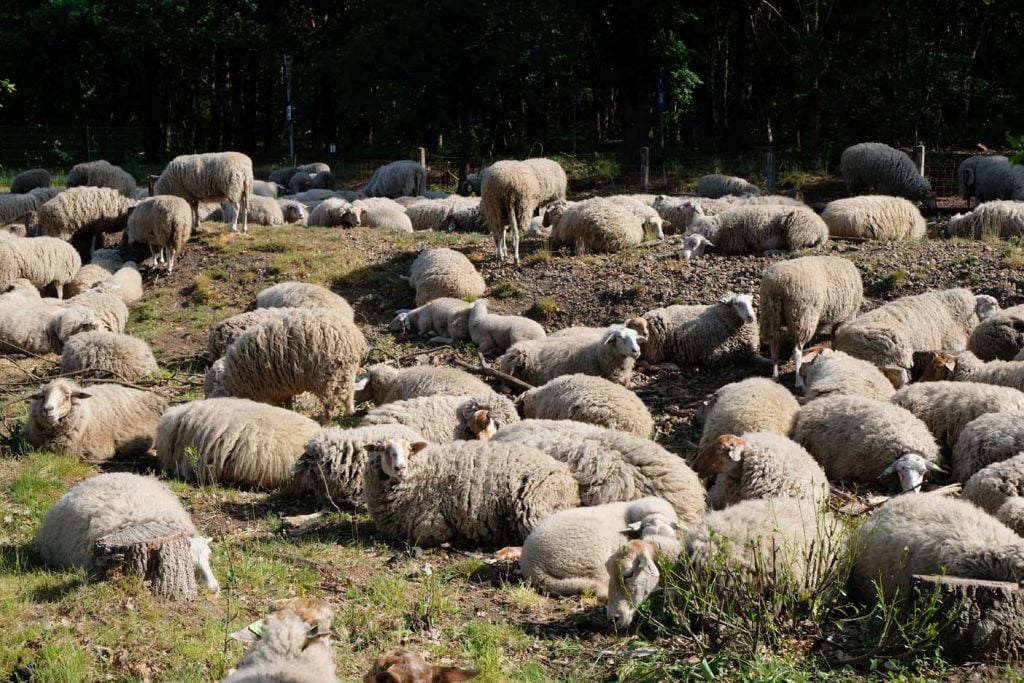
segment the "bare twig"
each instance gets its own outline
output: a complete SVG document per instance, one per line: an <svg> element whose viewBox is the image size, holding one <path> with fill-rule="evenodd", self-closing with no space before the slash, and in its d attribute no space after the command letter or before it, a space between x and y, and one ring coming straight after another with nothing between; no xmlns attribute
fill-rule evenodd
<svg viewBox="0 0 1024 683"><path fill-rule="evenodd" d="M511 388L527 391L536 387L510 375L490 367L485 360L482 354L478 353L478 357L479 365L474 365L458 358L453 359L456 364L461 368L474 373L501 380Z"/></svg>

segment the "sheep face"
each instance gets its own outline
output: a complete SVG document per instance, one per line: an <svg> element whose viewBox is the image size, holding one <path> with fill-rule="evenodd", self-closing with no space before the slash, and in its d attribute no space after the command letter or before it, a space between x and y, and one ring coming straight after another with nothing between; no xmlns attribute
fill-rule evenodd
<svg viewBox="0 0 1024 683"><path fill-rule="evenodd" d="M731 305L738 318L745 324L756 323L756 315L753 308L752 299L751 295L745 294L729 294L723 302Z"/></svg>
<svg viewBox="0 0 1024 683"><path fill-rule="evenodd" d="M359 207L349 207L342 215L340 221L341 225L345 227L355 228L361 226L361 217L362 209Z"/></svg>
<svg viewBox="0 0 1024 683"><path fill-rule="evenodd" d="M411 443L405 439L387 439L367 447L368 451L379 452L381 469L387 477L398 480L408 477L409 457L426 447L427 443L421 442Z"/></svg>
<svg viewBox="0 0 1024 683"><path fill-rule="evenodd" d="M989 295L975 295L976 307L976 314L980 322L996 314L1000 309L998 301L993 297Z"/></svg>
<svg viewBox="0 0 1024 683"><path fill-rule="evenodd" d="M191 553L193 562L197 576L209 590L215 593L219 593L220 589L219 583L213 573L209 562L211 555L211 549L210 544L213 538L207 537L193 537L190 542L191 544Z"/></svg>
<svg viewBox="0 0 1024 683"><path fill-rule="evenodd" d="M322 642L326 643L329 638L331 622L333 618L333 609L324 601L312 598L294 598L273 601L266 618L230 635L237 640L256 643L265 640L280 654L289 654L296 656L313 644ZM304 624L301 630L301 642L289 642L296 631L289 626L296 622Z"/></svg>
<svg viewBox="0 0 1024 683"><path fill-rule="evenodd" d="M916 453L907 453L902 456L882 472L882 476L888 476L895 472L898 476L903 491L915 493L919 491L927 471L945 473L941 468Z"/></svg>
<svg viewBox="0 0 1024 683"><path fill-rule="evenodd" d="M428 665L422 656L412 652L395 650L378 658L363 679L364 683L438 683L470 680L480 674L477 670L452 667L440 667Z"/></svg>
<svg viewBox="0 0 1024 683"><path fill-rule="evenodd" d="M607 345L612 345L616 352L623 357L639 358L641 354L640 344L647 342L648 337L639 335L636 330L629 328L624 328L610 331L605 338L603 343Z"/></svg>
<svg viewBox="0 0 1024 683"><path fill-rule="evenodd" d="M479 440L489 440L497 430L498 425L492 418L489 410L485 409L479 409L472 413L467 425Z"/></svg>
<svg viewBox="0 0 1024 683"><path fill-rule="evenodd" d="M956 366L957 360L955 356L945 353L939 353L925 372L921 377L919 381L923 382L932 381L943 381L952 380Z"/></svg>
<svg viewBox="0 0 1024 683"><path fill-rule="evenodd" d="M543 211L543 216L541 224L543 228L551 227L557 224L561 217L570 205L568 201L560 199L547 205Z"/></svg>
<svg viewBox="0 0 1024 683"><path fill-rule="evenodd" d="M694 468L702 477L706 477L719 474L727 471L741 462L745 441L739 436L728 434L719 437L697 454L693 464Z"/></svg>
<svg viewBox="0 0 1024 683"><path fill-rule="evenodd" d="M606 607L606 616L614 625L616 629L626 628L632 623L637 607L641 604L657 589L660 579L660 573L657 566L653 545L644 541L632 540L611 557L606 564L609 576L608 599Z"/></svg>
<svg viewBox="0 0 1024 683"><path fill-rule="evenodd" d="M387 327L389 332L406 334L409 330L410 326L409 314L408 311L400 311Z"/></svg>
<svg viewBox="0 0 1024 683"><path fill-rule="evenodd" d="M73 411L80 401L91 397L91 395L82 391L73 383L63 380L58 380L49 384L35 395L35 399L41 403L41 417L51 426L56 426L68 415Z"/></svg>
<svg viewBox="0 0 1024 683"><path fill-rule="evenodd" d="M703 235L694 233L686 236L683 243L683 248L682 255L685 260L690 260L703 256L707 248L716 246Z"/></svg>

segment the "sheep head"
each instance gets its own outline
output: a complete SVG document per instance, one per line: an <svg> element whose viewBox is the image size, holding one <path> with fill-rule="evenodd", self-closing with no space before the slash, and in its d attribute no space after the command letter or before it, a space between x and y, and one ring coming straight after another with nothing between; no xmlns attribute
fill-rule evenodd
<svg viewBox="0 0 1024 683"><path fill-rule="evenodd" d="M730 434L726 434L719 437L696 455L693 465L695 470L703 477L707 477L728 471L742 462L742 457L746 442L742 437Z"/></svg>
<svg viewBox="0 0 1024 683"><path fill-rule="evenodd" d="M899 478L903 492L918 492L924 480L925 475L929 472L945 473L945 471L933 462L927 460L917 453L906 453L899 458L883 471L880 478L896 473Z"/></svg>
<svg viewBox="0 0 1024 683"><path fill-rule="evenodd" d="M656 548L652 543L642 540L631 540L610 557L606 564L609 576L608 599L606 606L606 615L617 629L626 628L632 623L637 607L641 604L657 589L660 579L660 574L656 560Z"/></svg>
<svg viewBox="0 0 1024 683"><path fill-rule="evenodd" d="M220 588L219 583L213 573L209 562L211 555L211 546L212 538L208 537L194 537L190 539L191 550L191 554L197 577L201 579L204 585L211 591L215 593L220 593Z"/></svg>
<svg viewBox="0 0 1024 683"><path fill-rule="evenodd" d="M756 322L756 315L753 308L752 297L748 294L737 294L730 292L722 298L721 303L730 305L742 323L747 324Z"/></svg>
<svg viewBox="0 0 1024 683"><path fill-rule="evenodd" d="M417 442L411 443L407 440L402 438L389 438L366 446L367 452L375 452L379 454L381 471L389 478L400 480L408 477L409 459L411 455L424 449L428 445L423 442Z"/></svg>
<svg viewBox="0 0 1024 683"><path fill-rule="evenodd" d="M644 337L650 337L650 327L648 322L645 318L638 316L627 319L624 324L624 327L635 330L640 335Z"/></svg>
<svg viewBox="0 0 1024 683"><path fill-rule="evenodd" d="M919 381L923 382L952 380L956 368L957 360L956 356L946 353L938 353L922 376Z"/></svg>
<svg viewBox="0 0 1024 683"><path fill-rule="evenodd" d="M683 258L688 261L703 256L707 247L714 247L715 245L703 235L698 233L690 233L684 238L682 254Z"/></svg>
<svg viewBox="0 0 1024 683"><path fill-rule="evenodd" d="M612 345L616 352L623 357L639 358L641 354L641 349L640 345L647 342L648 337L639 335L635 329L625 327L623 328L610 330L603 339L603 343L607 345Z"/></svg>
<svg viewBox="0 0 1024 683"><path fill-rule="evenodd" d="M230 634L234 639L258 644L264 642L279 655L289 656L297 656L312 645L319 643L328 644L333 610L325 601L313 598L293 598L274 601L266 617L237 632Z"/></svg>
<svg viewBox="0 0 1024 683"><path fill-rule="evenodd" d="M496 422L492 419L490 410L484 408L473 411L468 421L468 428L481 440L489 440L497 430L498 426Z"/></svg>
<svg viewBox="0 0 1024 683"><path fill-rule="evenodd" d="M408 309L398 312L395 318L391 322L388 327L388 331L394 333L400 333L405 334L409 332L410 324L410 318Z"/></svg>
<svg viewBox="0 0 1024 683"><path fill-rule="evenodd" d="M395 650L380 657L375 661L370 670L363 678L364 683L441 683L470 680L479 675L479 671L472 669L463 669L455 667L441 667L428 665L421 655L407 651Z"/></svg>
<svg viewBox="0 0 1024 683"><path fill-rule="evenodd" d="M85 392L75 383L65 379L58 379L44 386L33 397L40 408L36 414L51 426L56 426L83 400L87 399L92 396Z"/></svg>
<svg viewBox="0 0 1024 683"><path fill-rule="evenodd" d="M557 224L564 213L571 205L567 200L559 199L548 204L543 210L542 227L551 227Z"/></svg>
<svg viewBox="0 0 1024 683"><path fill-rule="evenodd" d="M1000 309L1000 305L995 297L988 295L975 295L976 306L975 311L980 322L996 314Z"/></svg>

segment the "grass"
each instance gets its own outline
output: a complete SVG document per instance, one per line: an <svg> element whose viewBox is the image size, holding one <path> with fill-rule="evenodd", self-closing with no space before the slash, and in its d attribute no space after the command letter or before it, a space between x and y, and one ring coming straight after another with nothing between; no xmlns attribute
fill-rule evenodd
<svg viewBox="0 0 1024 683"><path fill-rule="evenodd" d="M552 297L545 296L537 299L532 306L531 311L535 316L542 320L549 319L558 313L559 309L555 301Z"/></svg>
<svg viewBox="0 0 1024 683"><path fill-rule="evenodd" d="M514 282L510 280L502 280L491 287L490 296L497 299L505 299L517 296L521 293L519 286Z"/></svg>

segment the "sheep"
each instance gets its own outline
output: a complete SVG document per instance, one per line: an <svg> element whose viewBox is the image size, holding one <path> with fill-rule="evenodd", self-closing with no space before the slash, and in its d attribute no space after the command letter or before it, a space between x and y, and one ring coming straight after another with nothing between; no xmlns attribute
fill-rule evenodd
<svg viewBox="0 0 1024 683"><path fill-rule="evenodd" d="M12 281L8 284L0 289L0 309L9 308L26 308L42 303L42 298L39 292L31 282L23 278L19 278Z"/></svg>
<svg viewBox="0 0 1024 683"><path fill-rule="evenodd" d="M422 250L410 267L409 282L415 292L415 302L418 307L438 297L446 297L462 299L469 297L477 298L483 295L486 289L483 279L466 256L459 252L445 248Z"/></svg>
<svg viewBox="0 0 1024 683"><path fill-rule="evenodd" d="M921 382L946 380L961 382L972 382L1010 387L1024 392L1024 361L993 361L985 363L968 350L956 356L944 353L937 354L931 365L921 377Z"/></svg>
<svg viewBox="0 0 1024 683"><path fill-rule="evenodd" d="M756 205L752 206L738 206L713 216L697 218L690 225L683 243L682 255L687 260L702 256L707 246L715 247L720 254L733 255L769 252L777 250L796 250L817 247L828 242L828 227L814 211L808 208L776 205Z"/></svg>
<svg viewBox="0 0 1024 683"><path fill-rule="evenodd" d="M645 234L649 232L653 233L654 239L665 240L666 229L673 227L670 221L663 218L650 204L646 203L637 195L614 195L603 198L606 200L616 204L626 209L642 222ZM670 235L675 230L669 230Z"/></svg>
<svg viewBox="0 0 1024 683"><path fill-rule="evenodd" d="M80 256L71 245L60 239L48 237L37 237L6 242L0 242L0 286L4 286L17 279L26 279L39 289L54 286L58 300L62 297L64 285L73 280L82 265Z"/></svg>
<svg viewBox="0 0 1024 683"><path fill-rule="evenodd" d="M545 158L531 158L521 162L531 168L537 178L540 192L540 205L542 206L550 202L566 198L567 184L567 177L565 171L557 161Z"/></svg>
<svg viewBox="0 0 1024 683"><path fill-rule="evenodd" d="M352 206L359 211L360 226L394 230L401 232L413 233L413 226L403 207L387 198L380 197L357 200Z"/></svg>
<svg viewBox="0 0 1024 683"><path fill-rule="evenodd" d="M254 180L253 183L253 196L261 196L275 199L278 197L281 187L278 183L270 181Z"/></svg>
<svg viewBox="0 0 1024 683"><path fill-rule="evenodd" d="M81 187L67 190L38 208L33 221L37 234L69 241L80 233L91 237L90 254L95 248L98 240L102 240L102 234L124 230L138 202L133 198L127 198L111 188Z"/></svg>
<svg viewBox="0 0 1024 683"><path fill-rule="evenodd" d="M545 213L545 223L552 217L550 241L553 248L568 246L577 253L613 253L641 244L644 239L644 224L633 212L614 202L610 202L602 198L594 198L572 204L562 212L554 211Z"/></svg>
<svg viewBox="0 0 1024 683"><path fill-rule="evenodd" d="M652 310L627 322L627 327L635 329L647 339L641 345L642 359L651 364L669 362L681 366L721 367L728 364L750 360L758 354L758 329L750 295L728 292L718 303L707 305L676 305Z"/></svg>
<svg viewBox="0 0 1024 683"><path fill-rule="evenodd" d="M696 455L693 461L694 469L703 477L715 476L714 483L708 491L708 504L713 509L720 509L744 500L759 498L786 497L809 498L816 501L827 499L829 493L828 480L822 468L802 446L781 435L764 432L748 432L740 436L728 434L718 437Z"/></svg>
<svg viewBox="0 0 1024 683"><path fill-rule="evenodd" d="M231 202L236 208L236 219L232 223L231 232L237 231L237 217L242 216L243 232L247 232L248 200L252 194L253 182L252 160L238 151L177 156L169 163L154 184L154 193L175 195L186 199L191 206L193 215L192 233L199 232L199 201Z"/></svg>
<svg viewBox="0 0 1024 683"><path fill-rule="evenodd" d="M297 308L282 318L268 321L245 332L227 349L224 358L223 386L226 395L272 403L289 402L298 394L308 391L316 395L323 404L323 422L332 419L341 406L350 415L354 410L354 384L356 368L368 348L364 336L351 320L333 311Z"/></svg>
<svg viewBox="0 0 1024 683"><path fill-rule="evenodd" d="M642 527L645 518L656 516L669 525L674 525L677 519L675 511L667 501L656 497L646 497L634 501L610 503L596 506L564 509L543 520L525 539L519 561L523 577L546 593L557 595L575 595L589 590L601 600L609 597L609 577L607 562L629 539L627 535L634 525ZM680 544L677 538L665 538L667 546L674 546L677 553Z"/></svg>
<svg viewBox="0 0 1024 683"><path fill-rule="evenodd" d="M287 187L289 184L291 179L298 171L297 167L291 166L274 169L268 176L268 181L282 187Z"/></svg>
<svg viewBox="0 0 1024 683"><path fill-rule="evenodd" d="M671 197L664 195L657 195L652 205L661 218L670 224L676 234L685 234L689 227L696 218L711 214L713 213L703 208L703 204L708 203L710 200L700 200L690 197ZM728 208L733 208L730 204Z"/></svg>
<svg viewBox="0 0 1024 683"><path fill-rule="evenodd" d="M309 212L303 204L297 201L282 198L277 200L279 206L285 223L301 225L306 226L309 219Z"/></svg>
<svg viewBox="0 0 1024 683"><path fill-rule="evenodd" d="M334 174L328 170L323 170L314 174L312 178L311 189L319 189L334 190L336 185L336 180Z"/></svg>
<svg viewBox="0 0 1024 683"><path fill-rule="evenodd" d="M507 234L511 230L514 264L519 265L519 233L526 230L533 215L541 202L541 188L536 174L530 166L518 161L507 160L494 163L483 172L481 184L481 209L497 249L498 259L505 260Z"/></svg>
<svg viewBox="0 0 1024 683"><path fill-rule="evenodd" d="M256 225L271 226L283 225L286 221L281 207L276 199L257 195L249 197L248 208L248 220ZM236 223L235 208L232 203L223 203L222 208L222 214L224 222Z"/></svg>
<svg viewBox="0 0 1024 683"><path fill-rule="evenodd" d="M311 209L328 199L341 199L349 203L355 200L355 198L361 198L361 193L347 192L342 192L320 189L311 189L301 193L284 195L281 199L299 202Z"/></svg>
<svg viewBox="0 0 1024 683"><path fill-rule="evenodd" d="M76 164L68 173L66 179L66 187L70 189L80 186L87 186L114 189L125 198L134 199L136 192L136 181L132 176L119 167L115 166L104 160Z"/></svg>
<svg viewBox="0 0 1024 683"><path fill-rule="evenodd" d="M581 504L587 506L633 500L646 496L658 496L671 504L683 526L694 524L706 511L705 490L696 474L682 459L650 440L636 435L569 420L525 420L519 423L499 428L490 441L497 443L515 443L539 449L556 459L569 465L578 483Z"/></svg>
<svg viewBox="0 0 1024 683"><path fill-rule="evenodd" d="M165 412L157 427L155 445L160 466L167 473L180 479L204 484L215 483L232 483L260 489L274 489L288 482L305 443L320 428L315 421L291 411L240 398L211 398L178 405Z"/></svg>
<svg viewBox="0 0 1024 683"><path fill-rule="evenodd" d="M331 311L349 320L354 320L354 313L351 307L344 298L319 285L300 282L288 281L261 290L257 295L255 301L255 308L306 308Z"/></svg>
<svg viewBox="0 0 1024 683"><path fill-rule="evenodd" d="M401 424L413 429L431 443L447 443L459 440L490 439L502 426L520 421L519 416L510 400L489 390L487 393L476 396L431 395L391 402L370 410L362 421L363 426L374 425Z"/></svg>
<svg viewBox="0 0 1024 683"><path fill-rule="evenodd" d="M313 175L302 171L297 171L291 178L288 185L289 192L292 194L298 194L313 188Z"/></svg>
<svg viewBox="0 0 1024 683"><path fill-rule="evenodd" d="M60 353L64 344L71 336L83 332L102 329L107 329L94 311L84 306L76 305L63 305L45 302L37 304L24 306L8 306L0 310L0 353L25 353L39 355L51 353Z"/></svg>
<svg viewBox="0 0 1024 683"><path fill-rule="evenodd" d="M847 147L841 157L840 170L849 195L856 195L867 189L874 189L878 194L902 197L910 200L923 202L931 211L935 209L934 193L930 184L907 154L882 143L866 142Z"/></svg>
<svg viewBox="0 0 1024 683"><path fill-rule="evenodd" d="M0 225L15 223L24 219L37 210L45 203L59 194L60 190L45 188L37 188L26 194L16 194L0 195Z"/></svg>
<svg viewBox="0 0 1024 683"><path fill-rule="evenodd" d="M567 467L537 450L516 444L493 444L485 442L460 442L441 445L411 444L403 439L387 439L370 446L371 453L364 468L364 494L367 508L378 531L388 537L406 540L421 547L436 546L446 542L495 546L518 544L544 519L557 511L578 505L579 499L575 481Z"/></svg>
<svg viewBox="0 0 1024 683"><path fill-rule="evenodd" d="M312 227L356 227L360 225L360 211L354 208L348 201L338 198L327 198L315 206L308 215L307 226Z"/></svg>
<svg viewBox="0 0 1024 683"><path fill-rule="evenodd" d="M312 162L312 163L301 165L296 168L296 172L310 173L308 174L315 175L321 173L331 173L331 168L327 163L321 162Z"/></svg>
<svg viewBox="0 0 1024 683"><path fill-rule="evenodd" d="M443 683L449 681L460 681L471 680L480 674L478 670L449 667L429 666L421 655L406 651L395 650L377 658L368 673L364 676L363 681L373 683Z"/></svg>
<svg viewBox="0 0 1024 683"><path fill-rule="evenodd" d="M399 311L387 329L392 332L405 332L414 331L421 335L433 333L432 340L450 344L469 339L468 318L471 305L465 301L448 297L440 297L414 309Z"/></svg>
<svg viewBox="0 0 1024 683"><path fill-rule="evenodd" d="M124 333L129 316L129 312L120 288L118 284L108 281L68 299L66 303L72 306L80 306L92 310L106 329L112 332Z"/></svg>
<svg viewBox="0 0 1024 683"><path fill-rule="evenodd" d="M909 381L914 352L942 350L956 352L964 350L970 334L978 322L977 308L985 303L966 289L959 288L929 292L892 301L859 316L841 326L834 336L833 348L855 357L872 362L895 380L897 388Z"/></svg>
<svg viewBox="0 0 1024 683"><path fill-rule="evenodd" d="M418 366L402 369L383 364L377 364L365 370L361 369L356 374L356 403L371 401L378 406L397 401L428 396L441 395L458 396L483 395L491 392L490 387L477 377L461 370L442 366Z"/></svg>
<svg viewBox="0 0 1024 683"><path fill-rule="evenodd" d="M853 357L843 352L819 346L811 348L803 357L801 371L804 377L805 400L810 401L821 397L843 395L861 396L881 401L889 401L895 392L893 382L876 366L870 362Z"/></svg>
<svg viewBox="0 0 1024 683"><path fill-rule="evenodd" d="M113 273L105 267L89 263L81 267L78 271L73 279L64 286L63 290L63 294L69 297L73 297L80 293L89 289L93 286L109 280Z"/></svg>
<svg viewBox="0 0 1024 683"><path fill-rule="evenodd" d="M833 201L827 204L821 216L828 227L830 238L860 238L872 240L920 240L926 235L926 221L914 204L904 198L881 195L864 195Z"/></svg>
<svg viewBox="0 0 1024 683"><path fill-rule="evenodd" d="M270 320L286 317L292 308L258 308L253 310L238 314L221 321L212 327L208 337L206 350L202 356L206 361L212 363L222 357L230 345L247 330Z"/></svg>
<svg viewBox="0 0 1024 683"><path fill-rule="evenodd" d="M441 200L426 200L415 198L411 198L415 203L406 206L405 211L415 231L428 230L440 231L459 230L473 230L486 229L486 225L481 225L482 218L479 213L479 200L454 196Z"/></svg>
<svg viewBox="0 0 1024 683"><path fill-rule="evenodd" d="M741 434L749 432L769 432L785 436L789 435L800 406L789 391L775 382L765 378L751 378L723 386L714 393L706 410L698 450L702 450L725 434Z"/></svg>
<svg viewBox="0 0 1024 683"><path fill-rule="evenodd" d="M93 547L100 538L138 525L158 523L190 534L191 555L197 576L210 591L219 592L219 585L209 564L211 538L198 536L193 521L178 499L165 485L154 478L128 473L106 473L89 478L70 489L47 512L36 535L36 545L45 564L60 569L83 568L91 571L94 567Z"/></svg>
<svg viewBox="0 0 1024 683"><path fill-rule="evenodd" d="M259 628L249 627L230 635L240 640L254 643L229 674L221 679L221 683L287 682L292 683L338 683L330 643L330 635L333 610L325 601L316 598L298 597L274 602L266 618L259 623Z"/></svg>
<svg viewBox="0 0 1024 683"><path fill-rule="evenodd" d="M142 278L135 262L131 261L127 261L107 280L107 284L115 285L119 288L121 297L126 305L130 305L136 302L143 297Z"/></svg>
<svg viewBox="0 0 1024 683"><path fill-rule="evenodd" d="M527 418L558 420L572 420L606 427L650 438L654 431L654 421L643 402L630 390L602 378L581 374L560 376L539 387L526 392L521 397L523 416Z"/></svg>
<svg viewBox="0 0 1024 683"><path fill-rule="evenodd" d="M1020 167L1010 165L1008 157L997 155L986 156L976 155L966 159L959 164L957 174L959 195L964 199L976 198L979 204L993 200L1024 200L1024 182L1013 170Z"/></svg>
<svg viewBox="0 0 1024 683"><path fill-rule="evenodd" d="M950 237L959 237L975 239L981 239L988 236L998 236L1001 240L1024 235L1024 202L1008 201L991 201L979 205L972 211L966 214L958 214L952 217L945 229L945 234Z"/></svg>
<svg viewBox="0 0 1024 683"><path fill-rule="evenodd" d="M857 531L855 559L851 575L851 584L857 597L873 602L879 594L891 600L895 595L901 600L908 599L912 575L944 574L967 579L1020 582L1024 577L1024 539L985 512L966 501L939 495L903 496L894 497L877 509Z"/></svg>
<svg viewBox="0 0 1024 683"><path fill-rule="evenodd" d="M1024 409L1024 393L1012 388L967 382L938 381L910 385L897 391L892 398L892 402L908 410L924 422L935 436L945 456L951 454L964 428L977 417L989 413Z"/></svg>
<svg viewBox="0 0 1024 683"><path fill-rule="evenodd" d="M62 374L77 373L83 377L103 377L112 376L125 382L134 382L158 371L157 361L146 342L136 337L102 330L96 330L75 335L68 339L62 351L60 370Z"/></svg>
<svg viewBox="0 0 1024 683"><path fill-rule="evenodd" d="M996 311L994 314L982 320L973 330L967 344L967 349L983 361L1002 360L1006 361L1013 360L1024 348L1024 304Z"/></svg>
<svg viewBox="0 0 1024 683"><path fill-rule="evenodd" d="M760 194L759 188L740 177L717 174L701 175L697 180L697 195L701 197L718 198L730 195L749 195L756 196Z"/></svg>
<svg viewBox="0 0 1024 683"><path fill-rule="evenodd" d="M494 353L503 353L512 345L522 341L544 339L546 334L542 326L534 320L520 316L504 316L488 313L486 299L473 302L468 317L468 327L470 338L477 346L480 353L487 355Z"/></svg>
<svg viewBox="0 0 1024 683"><path fill-rule="evenodd" d="M161 195L144 200L135 208L128 220L127 227L130 240L148 244L154 265L165 262L168 274L172 272L176 257L184 248L191 234L191 208L188 202L180 197L171 195Z"/></svg>
<svg viewBox="0 0 1024 683"><path fill-rule="evenodd" d="M385 197L414 196L423 195L426 191L427 170L416 161L406 160L400 160L382 166L377 169L366 186L362 190L366 197Z"/></svg>
<svg viewBox="0 0 1024 683"><path fill-rule="evenodd" d="M1013 409L987 413L981 415L967 423L960 432L952 452L951 463L953 480L964 482L968 480L979 471L990 464L1006 460L1024 451L1024 410Z"/></svg>
<svg viewBox="0 0 1024 683"><path fill-rule="evenodd" d="M20 173L12 179L9 190L11 194L26 194L32 190L38 188L49 188L51 183L51 177L49 172L44 169L32 169Z"/></svg>
<svg viewBox="0 0 1024 683"><path fill-rule="evenodd" d="M760 288L760 337L769 345L773 367L772 378L778 379L780 349L785 338L793 341L792 357L795 365L795 386L803 389L803 377L800 373L804 347L821 328L834 331L836 327L856 317L863 300L863 286L859 271L852 261L837 256L808 256L780 262L772 265L764 271Z"/></svg>
<svg viewBox="0 0 1024 683"><path fill-rule="evenodd" d="M468 173L463 181L458 188L458 194L464 196L469 196L474 194L480 197L482 188L482 179L483 171L476 173Z"/></svg>
<svg viewBox="0 0 1024 683"><path fill-rule="evenodd" d="M629 384L636 359L641 355L641 345L647 341L647 337L637 334L636 330L612 325L599 338L586 335L558 337L524 341L512 345L496 362L500 370L536 386L541 385L561 375L579 373L598 376L625 385Z"/></svg>
<svg viewBox="0 0 1024 683"><path fill-rule="evenodd" d="M49 382L34 396L29 408L28 418L21 430L22 435L29 444L36 448L98 462L113 458L145 455L152 445L158 422L167 407L167 400L156 394L111 383L84 387L68 379L61 378Z"/></svg>

